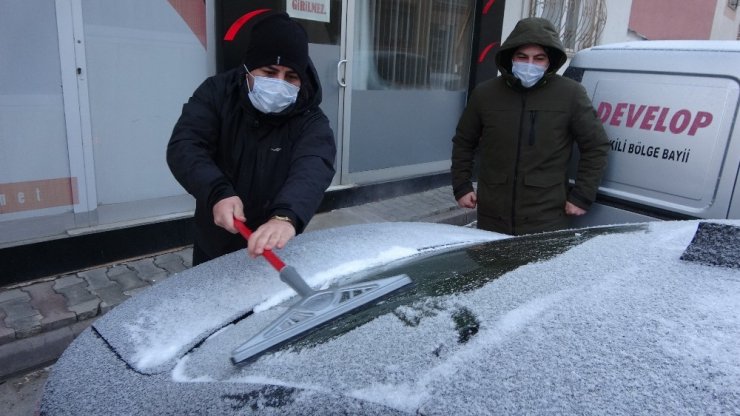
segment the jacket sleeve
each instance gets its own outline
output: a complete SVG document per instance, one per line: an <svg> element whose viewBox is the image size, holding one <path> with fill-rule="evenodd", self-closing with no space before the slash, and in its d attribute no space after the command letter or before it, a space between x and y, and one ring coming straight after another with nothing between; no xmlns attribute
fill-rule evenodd
<svg viewBox="0 0 740 416"><path fill-rule="evenodd" d="M214 159L217 149L221 125L218 110L216 97L219 93L212 77L202 83L183 107L182 113L175 126L167 147L167 163L176 180L192 195L198 200L210 207L223 198L237 195L228 179L217 165Z"/></svg>
<svg viewBox="0 0 740 416"><path fill-rule="evenodd" d="M577 89L576 95L572 101L573 109L571 123L571 130L580 153L575 183L568 196L568 201L583 209L589 209L595 199L599 184L606 168L608 152L610 148L608 137L586 92L581 84L575 83Z"/></svg>
<svg viewBox="0 0 740 416"><path fill-rule="evenodd" d="M334 136L327 117L320 110L316 109L301 127L300 137L294 146L291 163L286 180L280 189L270 208L272 215L285 215L293 219L297 233L301 233L318 208L323 198L325 191L331 183L335 173L335 166L336 148Z"/></svg>
<svg viewBox="0 0 740 416"><path fill-rule="evenodd" d="M479 92L474 90L470 100L463 112L458 123L455 134L452 140L453 144L451 162L451 172L453 193L456 200L474 190L472 182L475 153L478 147L479 141L482 131L482 124L478 109L478 100Z"/></svg>

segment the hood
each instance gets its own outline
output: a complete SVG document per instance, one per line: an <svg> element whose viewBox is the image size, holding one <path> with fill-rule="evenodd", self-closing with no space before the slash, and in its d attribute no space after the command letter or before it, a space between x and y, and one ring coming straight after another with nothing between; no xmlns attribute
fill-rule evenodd
<svg viewBox="0 0 740 416"><path fill-rule="evenodd" d="M301 112L319 106L322 101L322 88L320 82L319 77L311 58L309 58L308 65L305 75L306 79L302 79L302 85L296 106L294 106L294 111ZM306 84L306 88L302 87Z"/></svg>
<svg viewBox="0 0 740 416"><path fill-rule="evenodd" d="M495 55L495 61L500 72L505 76L512 76L512 57L517 48L529 44L536 44L542 46L548 54L550 65L546 73L555 73L567 60L565 49L560 39L558 31L552 23L546 19L542 18L526 18L519 21L512 32Z"/></svg>
<svg viewBox="0 0 740 416"><path fill-rule="evenodd" d="M296 294L279 279L278 275L264 259L252 259L239 250L178 273L177 279L167 279L158 283L155 290L147 290L117 306L114 312L101 317L93 324L96 332L129 368L143 374L155 374L164 372L174 367L178 360L211 335L228 327L254 312L257 317L264 316L268 323L277 316L270 315L282 309L278 306ZM280 251L280 258L287 264L294 264L312 288L325 287L364 271L381 268L390 263L486 241L507 238L503 235L477 229L440 224L396 222L392 223L362 224L315 231L298 235L290 244ZM242 333L237 338L234 348L250 338ZM259 330L265 327L258 324L253 328ZM230 355L231 350L226 351L221 357ZM308 256L307 247L312 247Z"/></svg>
<svg viewBox="0 0 740 416"><path fill-rule="evenodd" d="M373 415L424 415L489 414L491 408L505 414L602 414L606 408L615 414L737 414L740 407L740 358L738 300L740 296L740 267L707 265L695 256L722 261L736 253L739 219L700 224L696 221L666 221L562 231L511 238L471 228L429 223L371 223L319 230L300 235L279 254L288 264L294 264L313 288L347 283L346 277L368 280L404 273L415 281L410 288L341 318L250 363L235 367L230 360L231 351L270 323L289 306L293 291L281 282L266 261L235 252L178 273L137 294L99 318L59 357L45 385L39 414ZM476 246L464 242L501 240Z"/></svg>

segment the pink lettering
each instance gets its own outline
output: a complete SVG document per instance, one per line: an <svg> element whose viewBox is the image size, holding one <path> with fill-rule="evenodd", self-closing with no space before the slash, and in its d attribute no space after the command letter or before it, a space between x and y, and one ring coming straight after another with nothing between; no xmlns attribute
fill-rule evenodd
<svg viewBox="0 0 740 416"><path fill-rule="evenodd" d="M652 130L658 132L664 132L669 131L674 134L686 133L691 136L697 135L699 129L709 127L713 121L713 115L705 111L698 111L694 113L688 109L682 109L672 112L671 108L652 105L638 104L621 102L613 104L608 102L599 102L596 114L602 123L614 126L624 126L628 128L638 128L644 130Z"/></svg>
<svg viewBox="0 0 740 416"><path fill-rule="evenodd" d="M665 120L667 115L669 111L669 108L663 107L656 123L654 131L664 132L666 131Z"/></svg>
<svg viewBox="0 0 740 416"><path fill-rule="evenodd" d="M704 111L699 111L691 126L687 135L694 136L699 128L706 127L710 125L713 119L712 114Z"/></svg>
<svg viewBox="0 0 740 416"><path fill-rule="evenodd" d="M640 123L640 129L649 130L653 128L651 122L656 118L655 113L661 108L657 106L649 106L641 124Z"/></svg>
<svg viewBox="0 0 740 416"><path fill-rule="evenodd" d="M637 112L635 112L635 104L630 104L629 109L626 126L630 128L634 127L634 126L639 119L643 112L646 106L644 105L640 105Z"/></svg>
<svg viewBox="0 0 740 416"><path fill-rule="evenodd" d="M620 125L621 121L621 117L624 115L624 111L628 104L624 103L618 103L615 109L609 124L616 126Z"/></svg>
<svg viewBox="0 0 740 416"><path fill-rule="evenodd" d="M597 111L597 116L601 121L602 123L606 123L611 112L612 108L611 104L607 102L600 102Z"/></svg>
<svg viewBox="0 0 740 416"><path fill-rule="evenodd" d="M671 132L675 134L682 133L688 126L690 121L691 115L689 111L685 109L683 109L676 112L671 119L669 127Z"/></svg>

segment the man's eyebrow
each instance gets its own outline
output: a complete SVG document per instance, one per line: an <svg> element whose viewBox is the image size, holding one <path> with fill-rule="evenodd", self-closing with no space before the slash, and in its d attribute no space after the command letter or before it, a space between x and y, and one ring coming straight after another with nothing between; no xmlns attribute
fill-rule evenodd
<svg viewBox="0 0 740 416"><path fill-rule="evenodd" d="M277 65L267 65L267 67L274 71L278 71L281 69L277 68ZM291 74L297 74L297 72L291 68L287 67L290 68L286 71L284 72Z"/></svg>

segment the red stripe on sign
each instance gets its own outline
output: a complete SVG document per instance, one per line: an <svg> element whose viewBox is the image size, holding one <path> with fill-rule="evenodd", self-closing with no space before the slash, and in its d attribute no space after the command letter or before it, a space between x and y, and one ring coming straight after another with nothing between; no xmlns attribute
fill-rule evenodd
<svg viewBox="0 0 740 416"><path fill-rule="evenodd" d="M203 46L207 50L206 12L204 0L168 0L169 4L176 10L199 40Z"/></svg>
<svg viewBox="0 0 740 416"><path fill-rule="evenodd" d="M493 47L497 45L498 42L494 42L486 46L479 56L478 63L482 63L488 53Z"/></svg>
<svg viewBox="0 0 740 416"><path fill-rule="evenodd" d="M4 214L15 212L41 209L53 207L74 205L78 203L77 178L57 178L44 180L10 183L0 184L0 214Z"/></svg>
<svg viewBox="0 0 740 416"><path fill-rule="evenodd" d="M489 11L491 7L492 7L496 0L489 0L487 4L486 5L483 10L483 14L487 14Z"/></svg>
<svg viewBox="0 0 740 416"><path fill-rule="evenodd" d="M232 41L236 35L243 25L247 23L250 19L256 16L265 12L269 11L271 9L260 9L248 13L242 16L234 22L228 30L223 40Z"/></svg>

